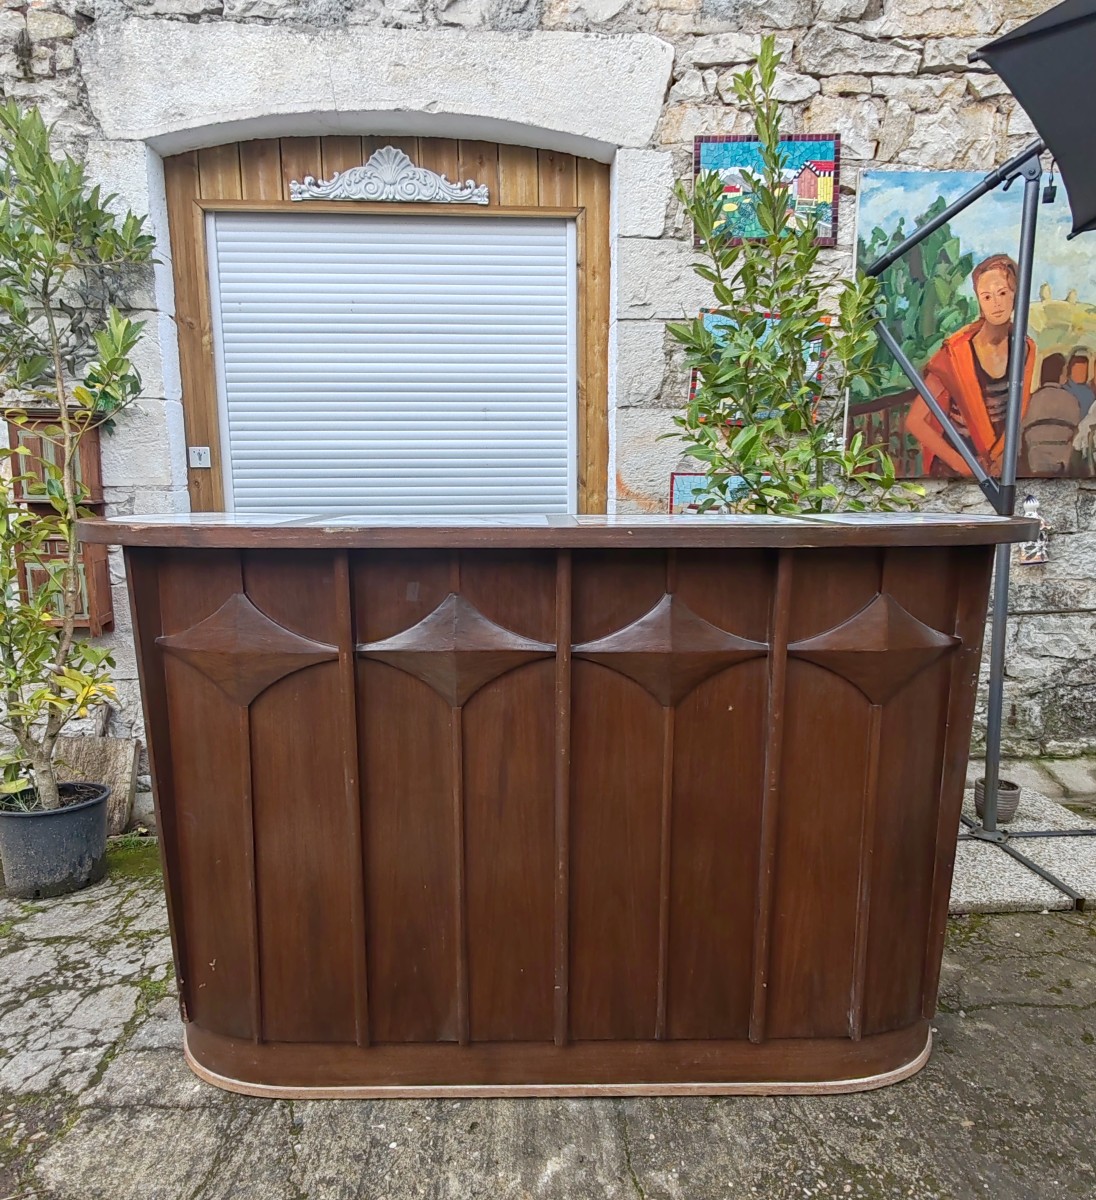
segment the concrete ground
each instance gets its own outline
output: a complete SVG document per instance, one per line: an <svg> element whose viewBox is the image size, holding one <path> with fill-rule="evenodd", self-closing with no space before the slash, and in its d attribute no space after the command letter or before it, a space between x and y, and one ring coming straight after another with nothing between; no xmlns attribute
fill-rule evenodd
<svg viewBox="0 0 1096 1200"><path fill-rule="evenodd" d="M74 897L32 904L0 899L0 1200L350 1200L487 1200L545 1197L561 1200L739 1200L750 1197L993 1198L1096 1197L1096 916L1069 912L961 917L950 928L933 1057L918 1077L875 1093L829 1098L274 1102L229 1095L197 1081L183 1063L160 884L153 846L115 847L110 878Z"/></svg>

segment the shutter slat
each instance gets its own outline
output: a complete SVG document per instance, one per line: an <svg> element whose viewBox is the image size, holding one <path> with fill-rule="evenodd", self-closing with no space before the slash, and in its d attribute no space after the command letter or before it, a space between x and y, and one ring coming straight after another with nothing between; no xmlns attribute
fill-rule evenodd
<svg viewBox="0 0 1096 1200"><path fill-rule="evenodd" d="M574 236L569 221L308 213L219 213L209 215L210 272L226 466L226 492L235 511L406 517L560 513L575 509Z"/></svg>

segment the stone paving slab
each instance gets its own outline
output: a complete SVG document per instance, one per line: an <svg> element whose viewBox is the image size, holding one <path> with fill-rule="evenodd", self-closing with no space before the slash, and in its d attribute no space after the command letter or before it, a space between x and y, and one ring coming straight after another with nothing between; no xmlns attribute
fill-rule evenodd
<svg viewBox="0 0 1096 1200"><path fill-rule="evenodd" d="M863 1200L1037 1200L1096 1196L1096 1071L1096 915L1071 913L959 917L950 924L932 1058L923 1072L903 1084L862 1095L802 1098L287 1102L236 1096L198 1081L185 1066L164 938L166 918L158 876L116 876L74 897L30 905L0 899L0 1198L26 1200L409 1200L775 1200L847 1196Z"/></svg>
<svg viewBox="0 0 1096 1200"><path fill-rule="evenodd" d="M983 843L961 841L957 850L949 909L952 914L981 913L1036 912L1073 909L1073 903L1067 896L997 847Z"/></svg>
<svg viewBox="0 0 1096 1200"><path fill-rule="evenodd" d="M1067 796L1096 796L1096 758L1089 757L1070 759L1053 759L1043 760L1042 766L1061 786Z"/></svg>
<svg viewBox="0 0 1096 1200"><path fill-rule="evenodd" d="M1029 789L1049 797L1057 799L1065 794L1060 782L1046 771L1043 760L1006 760L1001 762L1000 775L1020 785L1025 791ZM967 774L967 787L972 788L976 780L984 776L985 764L983 760L970 759L968 763Z"/></svg>
<svg viewBox="0 0 1096 1200"><path fill-rule="evenodd" d="M1072 907L1072 900L996 846L962 840L958 846L949 908L952 914L1060 910ZM1096 899L1096 837L1073 838L1024 838L1015 840L1016 849L1055 874L1078 893ZM1096 823L1044 795L1024 789L1016 818L1005 827L1010 831L1096 829ZM967 791L964 802L964 815L975 820L973 791ZM1054 864L1064 868L1060 873Z"/></svg>

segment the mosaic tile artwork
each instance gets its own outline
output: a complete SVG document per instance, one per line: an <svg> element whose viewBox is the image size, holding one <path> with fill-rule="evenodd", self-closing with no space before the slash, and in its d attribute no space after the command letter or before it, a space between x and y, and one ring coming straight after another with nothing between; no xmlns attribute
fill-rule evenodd
<svg viewBox="0 0 1096 1200"><path fill-rule="evenodd" d="M787 189L788 208L797 218L814 224L820 246L836 245L839 198L840 138L835 134L793 135L780 141L785 163L783 174ZM754 138L741 135L698 136L694 143L694 169L696 174L717 172L723 182L725 221L736 238L745 240L764 236L753 205L748 175L761 173L760 143Z"/></svg>

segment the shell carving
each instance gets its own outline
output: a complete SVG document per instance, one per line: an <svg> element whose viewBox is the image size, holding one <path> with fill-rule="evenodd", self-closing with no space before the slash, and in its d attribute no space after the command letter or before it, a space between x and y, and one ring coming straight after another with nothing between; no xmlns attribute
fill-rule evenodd
<svg viewBox="0 0 1096 1200"><path fill-rule="evenodd" d="M415 165L405 153L391 145L376 151L364 165L335 173L329 181L319 181L307 175L302 182L292 181L290 185L291 199L295 201L321 200L420 203L489 204L489 193L486 185L477 185L472 179L462 183L452 183L445 176Z"/></svg>

